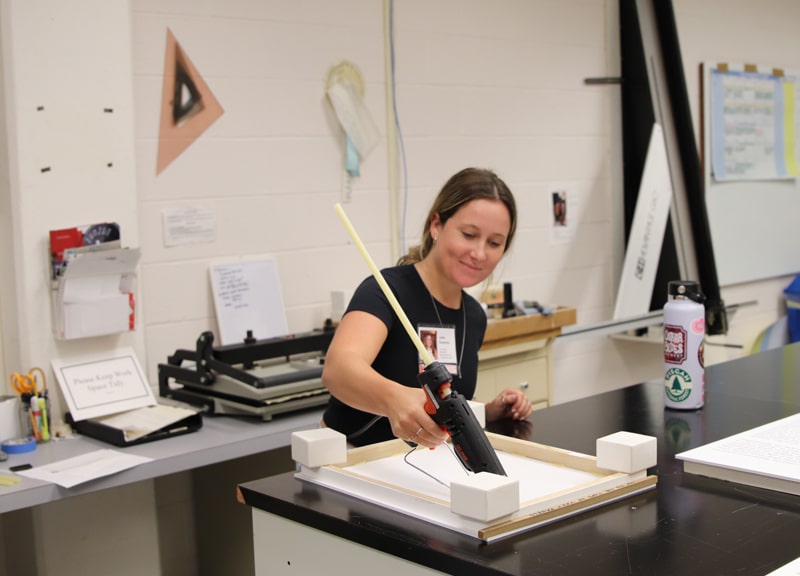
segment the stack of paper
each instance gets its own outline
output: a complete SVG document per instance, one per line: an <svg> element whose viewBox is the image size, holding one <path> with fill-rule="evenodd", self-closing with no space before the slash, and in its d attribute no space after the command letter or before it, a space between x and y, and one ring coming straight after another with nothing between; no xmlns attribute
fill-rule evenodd
<svg viewBox="0 0 800 576"><path fill-rule="evenodd" d="M800 495L800 414L788 417L676 455L676 458L684 461L684 470L687 472L792 494Z"/></svg>

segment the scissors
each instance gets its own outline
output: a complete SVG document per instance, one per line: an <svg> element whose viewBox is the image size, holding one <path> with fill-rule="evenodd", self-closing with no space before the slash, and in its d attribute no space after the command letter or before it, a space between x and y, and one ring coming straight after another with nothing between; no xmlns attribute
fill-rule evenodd
<svg viewBox="0 0 800 576"><path fill-rule="evenodd" d="M39 387L36 375L37 371L41 376L43 387L43 392L46 388L46 382L44 372L39 367L34 367L26 374L21 374L17 372L13 372L10 376L10 382L12 387L19 396L27 395L28 396L39 396Z"/></svg>

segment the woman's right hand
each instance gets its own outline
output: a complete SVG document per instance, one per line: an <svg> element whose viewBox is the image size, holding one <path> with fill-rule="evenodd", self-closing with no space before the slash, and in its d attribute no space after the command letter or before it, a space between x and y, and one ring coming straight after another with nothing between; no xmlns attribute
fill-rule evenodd
<svg viewBox="0 0 800 576"><path fill-rule="evenodd" d="M396 397L389 407L387 416L391 425L392 430L395 436L409 442L429 448L434 448L447 440L448 434L431 417L424 409L426 396L422 388L412 388L398 384Z"/></svg>

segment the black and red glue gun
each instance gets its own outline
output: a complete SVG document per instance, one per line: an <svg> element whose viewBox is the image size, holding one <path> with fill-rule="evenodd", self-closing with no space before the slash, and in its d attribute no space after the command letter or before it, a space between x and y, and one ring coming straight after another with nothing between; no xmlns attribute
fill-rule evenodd
<svg viewBox="0 0 800 576"><path fill-rule="evenodd" d="M484 431L465 397L452 389L452 378L446 367L440 363L435 361L430 363L418 377L419 382L426 394L425 411L441 426L449 433L455 452L463 466L468 470L476 473L484 471L504 476L507 475Z"/></svg>

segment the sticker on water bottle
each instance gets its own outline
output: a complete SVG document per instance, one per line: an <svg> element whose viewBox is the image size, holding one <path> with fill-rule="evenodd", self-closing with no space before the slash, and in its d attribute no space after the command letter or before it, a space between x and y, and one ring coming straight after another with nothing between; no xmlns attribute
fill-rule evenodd
<svg viewBox="0 0 800 576"><path fill-rule="evenodd" d="M686 371L678 367L668 369L665 375L665 390L667 398L671 401L676 402L681 402L686 400L691 394L693 386L691 375Z"/></svg>
<svg viewBox="0 0 800 576"><path fill-rule="evenodd" d="M673 364L681 364L686 360L687 332L682 326L678 325L664 324L664 358L665 362Z"/></svg>

